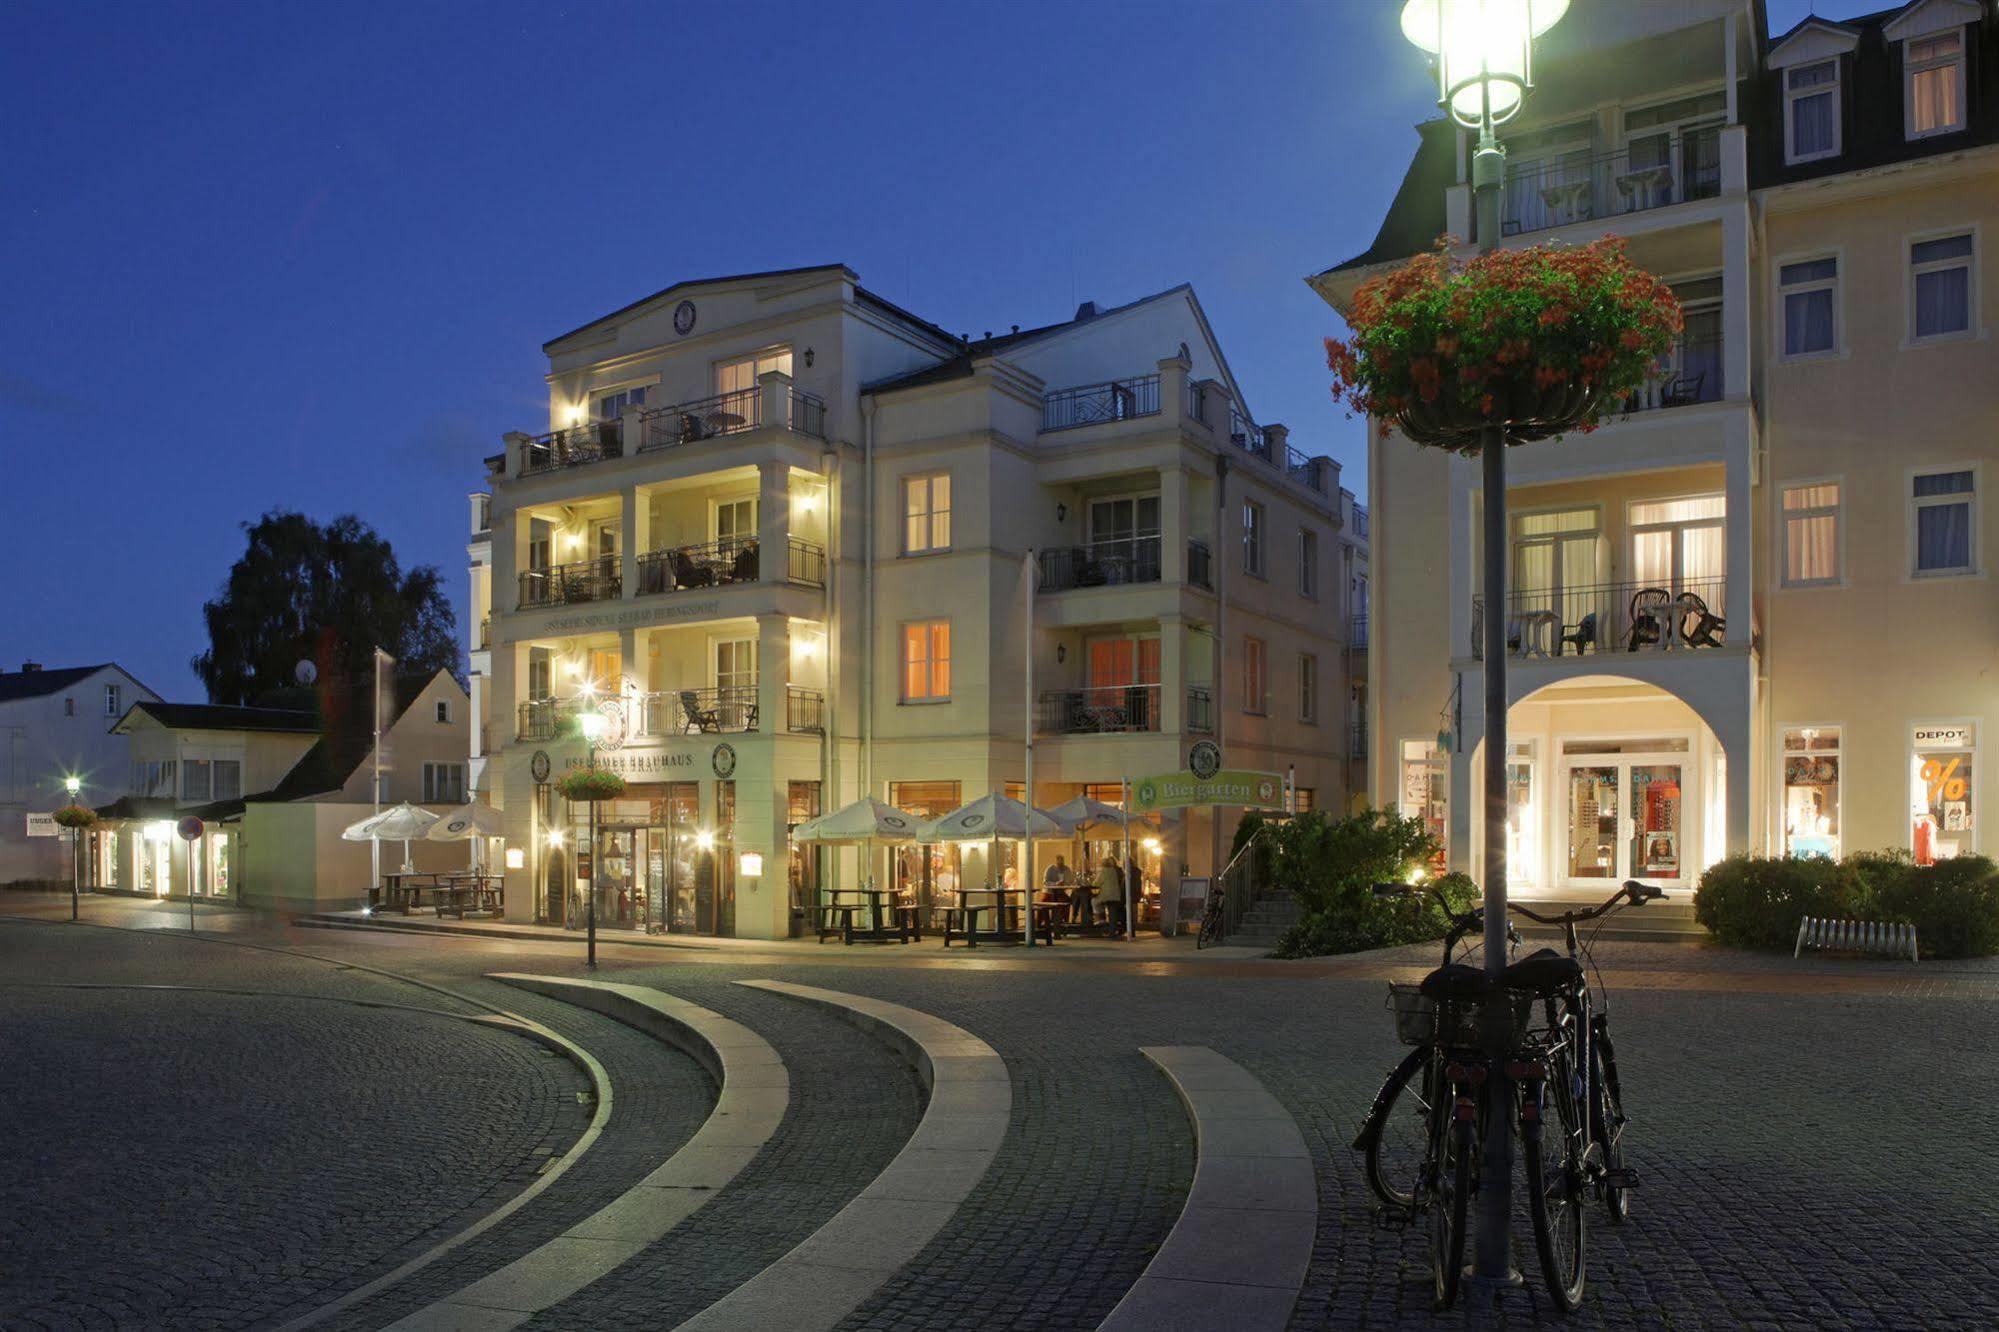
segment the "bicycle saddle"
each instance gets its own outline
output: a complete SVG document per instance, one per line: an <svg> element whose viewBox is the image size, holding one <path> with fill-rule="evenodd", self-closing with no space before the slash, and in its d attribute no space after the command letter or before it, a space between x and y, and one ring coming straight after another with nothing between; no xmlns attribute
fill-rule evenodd
<svg viewBox="0 0 1999 1332"><path fill-rule="evenodd" d="M1503 973L1504 984L1511 989L1526 991L1539 995L1555 994L1582 979L1583 973L1579 963L1551 948L1542 948L1509 965Z"/></svg>
<svg viewBox="0 0 1999 1332"><path fill-rule="evenodd" d="M1457 1001L1481 1000L1491 991L1492 983L1481 968L1456 963L1437 968L1420 983L1420 993L1429 998Z"/></svg>

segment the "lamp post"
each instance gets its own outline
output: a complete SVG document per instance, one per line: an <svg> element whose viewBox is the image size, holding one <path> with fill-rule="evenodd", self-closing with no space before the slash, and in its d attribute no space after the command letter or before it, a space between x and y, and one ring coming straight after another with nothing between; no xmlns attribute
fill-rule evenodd
<svg viewBox="0 0 1999 1332"><path fill-rule="evenodd" d="M80 847L83 828L79 826L70 828L72 845L72 922L79 920L80 874ZM79 798L82 784L80 778L74 775L64 777L63 784L71 805L75 805Z"/></svg>
<svg viewBox="0 0 1999 1332"><path fill-rule="evenodd" d="M1497 249L1505 156L1494 128L1518 113L1531 82L1531 43L1565 14L1569 0L1406 0L1401 21L1406 38L1436 59L1441 104L1457 124L1479 132L1472 163L1477 243L1482 254ZM1484 827L1483 939L1485 973L1496 980L1506 965L1507 884L1506 833L1508 814L1505 577L1507 517L1504 427L1489 423L1482 430L1483 537ZM1510 1257L1512 1139L1506 1130L1485 1133L1471 1280L1488 1295L1519 1280ZM1511 1009L1498 987L1479 1023L1491 1064L1487 1074L1490 1105L1508 1106L1512 1094L1503 1059L1511 1031Z"/></svg>
<svg viewBox="0 0 1999 1332"><path fill-rule="evenodd" d="M598 892L599 856L597 829L597 800L589 801L590 872L586 898L587 966L593 970L596 966L596 904ZM592 710L581 713L578 718L578 726L586 741L586 766L594 770L596 746L606 727L606 717L600 712Z"/></svg>

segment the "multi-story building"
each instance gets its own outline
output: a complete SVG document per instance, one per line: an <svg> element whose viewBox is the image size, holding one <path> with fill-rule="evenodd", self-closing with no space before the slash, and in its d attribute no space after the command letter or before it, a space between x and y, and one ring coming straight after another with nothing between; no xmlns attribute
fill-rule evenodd
<svg viewBox="0 0 1999 1332"><path fill-rule="evenodd" d="M1992 341L1999 296L1982 270L1983 235L1999 216L1999 29L1989 2L1924 0L1845 22L1814 18L1771 40L1761 0L1578 0L1536 51L1536 85L1520 117L1508 124L1501 246L1626 236L1632 258L1674 285L1686 314L1685 335L1654 381L1599 433L1514 448L1509 455L1509 672L1513 879L1540 890L1587 889L1630 876L1679 887L1723 854L1908 848L1921 857L1995 848L1981 833L1988 728L1999 721L1999 602L1988 579L1999 547L1981 511L1999 435ZM1477 868L1481 711L1476 464L1369 432L1373 534L1382 552L1370 627L1371 791L1431 821L1457 867ZM1471 237L1467 137L1442 119L1423 125L1415 161L1371 248L1310 281L1337 309L1365 279L1448 235Z"/></svg>
<svg viewBox="0 0 1999 1332"><path fill-rule="evenodd" d="M872 294L841 266L680 283L549 342L550 429L509 436L473 506L474 779L506 813L509 918L573 921L583 883L597 879L600 923L761 938L792 933L822 884L862 872L854 860L791 845L790 827L866 793L928 816L1025 781L1032 724L1035 803L1049 806L1081 792L1115 802L1125 779L1184 769L1190 742L1216 739L1230 767L1294 774L1301 800L1342 799L1344 650L1338 466L1290 447L1282 425L1257 425L1189 287L1031 330L961 338ZM1212 869L1234 813L1165 818L1141 839L1147 874L1171 902L1179 876ZM612 718L597 759L632 783L624 799L602 806L597 846L552 782L588 755L571 717L586 707ZM990 873L983 848L897 851L887 872L920 903Z"/></svg>
<svg viewBox="0 0 1999 1332"><path fill-rule="evenodd" d="M45 816L73 800L65 782L74 777L79 783L75 799L89 804L108 799L124 788L125 744L107 733L131 705L158 697L122 668L113 663L50 669L30 660L17 671L0 671L0 884L36 880L67 882L71 878L70 841Z"/></svg>

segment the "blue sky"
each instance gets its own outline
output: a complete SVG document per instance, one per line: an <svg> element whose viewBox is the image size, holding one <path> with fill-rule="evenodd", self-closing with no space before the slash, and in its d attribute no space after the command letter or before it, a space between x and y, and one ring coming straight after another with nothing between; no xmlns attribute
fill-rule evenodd
<svg viewBox="0 0 1999 1332"><path fill-rule="evenodd" d="M1032 325L1192 281L1260 420L1289 423L1296 446L1335 455L1364 494L1360 430L1329 403L1319 341L1335 321L1300 278L1365 248L1402 173L1433 94L1388 2L914 4L397 4L8 4L0 19L0 443L7 473L0 510L16 561L0 588L0 667L118 660L169 698L200 697L186 660L204 646L199 609L243 547L240 524L273 507L360 515L387 534L405 564L439 564L462 604L467 493L502 432L543 420L542 341L678 279L844 261L875 291L959 332ZM1771 22L1781 32L1806 6L1778 0Z"/></svg>

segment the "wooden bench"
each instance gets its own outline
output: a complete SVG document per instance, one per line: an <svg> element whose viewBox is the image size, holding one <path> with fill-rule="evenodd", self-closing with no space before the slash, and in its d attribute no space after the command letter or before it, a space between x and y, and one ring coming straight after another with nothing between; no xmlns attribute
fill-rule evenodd
<svg viewBox="0 0 1999 1332"><path fill-rule="evenodd" d="M946 908L943 941L944 947L948 948L954 936L963 939L969 947L977 947L978 921L979 914L997 909L993 903L965 904Z"/></svg>
<svg viewBox="0 0 1999 1332"><path fill-rule="evenodd" d="M822 944L829 938L838 937L849 946L854 942L854 915L868 908L866 903L829 903L820 905L817 909L820 917L817 929L819 940Z"/></svg>

